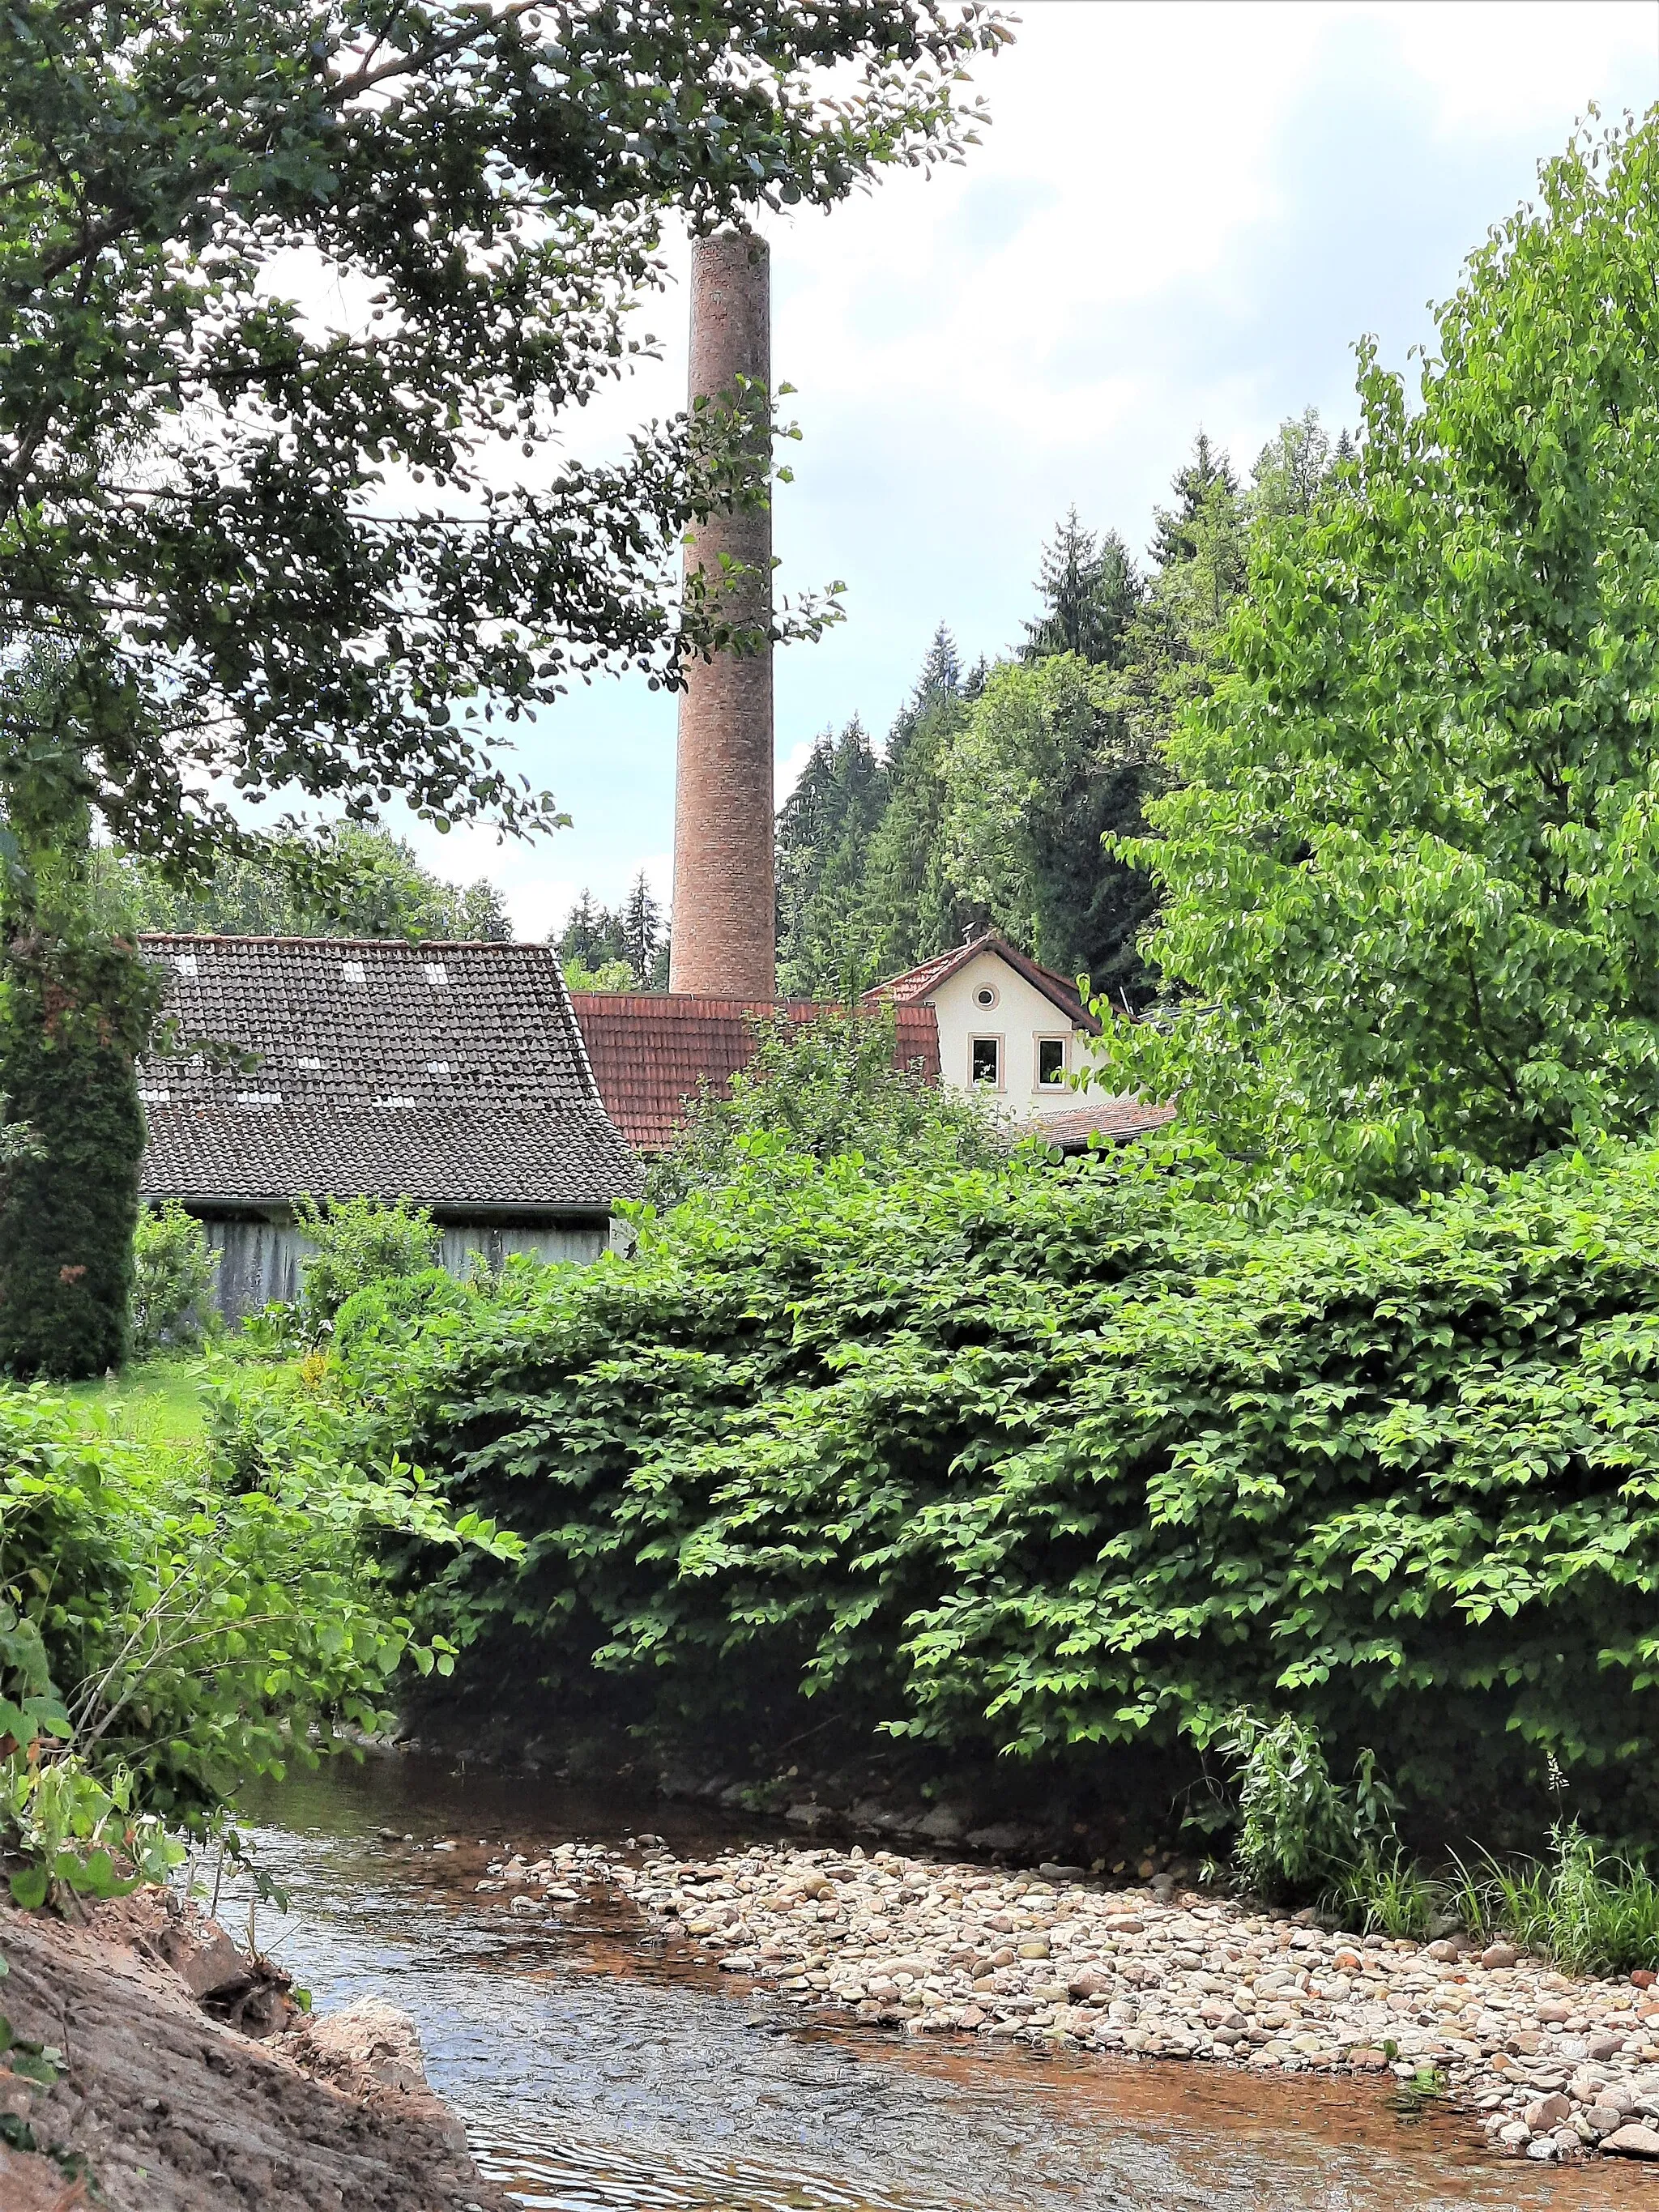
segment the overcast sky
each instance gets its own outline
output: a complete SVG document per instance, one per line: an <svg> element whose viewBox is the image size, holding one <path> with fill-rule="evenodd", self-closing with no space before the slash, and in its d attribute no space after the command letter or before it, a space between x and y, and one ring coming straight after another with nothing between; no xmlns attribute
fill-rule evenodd
<svg viewBox="0 0 1659 2212"><path fill-rule="evenodd" d="M1453 288L1462 258L1530 191L1538 161L1560 147L1592 101L1609 118L1659 100L1659 10L1650 0L1602 4L1219 5L1025 0L1014 43L979 73L994 122L965 165L925 180L902 173L835 213L774 222L774 367L805 433L775 513L781 589L845 580L847 621L823 642L781 653L777 665L779 798L816 732L857 716L879 738L909 688L937 623L949 622L966 659L1008 649L1030 613L1041 544L1067 505L1144 546L1152 510L1201 423L1245 471L1277 422L1312 402L1333 428L1354 419L1352 343L1369 331L1394 365L1432 332L1428 305ZM489 873L506 888L519 933L544 937L583 885L613 901L642 866L665 903L671 878L674 704L636 684L612 684L580 693L520 738L519 766L556 793L574 826L536 848L498 847L486 833L415 834L422 854L453 877ZM581 440L605 445L626 423L681 404L684 375L684 293L651 311L668 351Z"/></svg>

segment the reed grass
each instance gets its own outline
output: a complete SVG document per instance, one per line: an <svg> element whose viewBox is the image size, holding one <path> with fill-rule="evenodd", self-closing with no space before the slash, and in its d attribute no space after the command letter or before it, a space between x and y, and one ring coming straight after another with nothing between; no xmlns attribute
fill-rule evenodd
<svg viewBox="0 0 1659 2212"><path fill-rule="evenodd" d="M1358 1923L1357 1932L1420 1940L1429 1934L1437 1916L1443 1912L1444 1884L1426 1874L1397 1839L1387 1846L1369 1848L1358 1861L1340 1870L1330 1886L1326 1903L1347 1923Z"/></svg>
<svg viewBox="0 0 1659 2212"><path fill-rule="evenodd" d="M1642 1858L1605 1850L1572 1820L1553 1828L1551 1850L1545 1858L1504 1863L1488 1856L1484 1872L1475 1881L1484 1910L1481 1930L1493 1925L1523 1948L1546 1954L1565 1972L1588 1975L1611 1975L1659 1967L1659 1882Z"/></svg>

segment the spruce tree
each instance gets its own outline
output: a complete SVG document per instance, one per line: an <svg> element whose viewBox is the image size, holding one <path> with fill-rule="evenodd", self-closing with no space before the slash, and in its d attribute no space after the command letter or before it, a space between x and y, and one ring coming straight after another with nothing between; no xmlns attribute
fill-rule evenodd
<svg viewBox="0 0 1659 2212"><path fill-rule="evenodd" d="M859 908L860 940L866 948L870 963L879 976L898 972L956 944L975 917L949 882L941 835L945 797L944 764L950 740L969 719L969 705L953 692L935 696L919 709L908 705L896 724L885 763L888 801L869 842Z"/></svg>
<svg viewBox="0 0 1659 2212"><path fill-rule="evenodd" d="M584 887L555 943L562 961L593 970L628 957L624 947L624 921L622 910L613 911L597 903L589 890Z"/></svg>
<svg viewBox="0 0 1659 2212"><path fill-rule="evenodd" d="M1192 459L1176 472L1171 484L1176 498L1173 507L1154 509L1154 538L1149 551L1159 569L1166 569L1194 558L1197 550L1194 526L1218 490L1225 501L1237 501L1239 484L1226 453L1214 447L1206 432L1200 428L1194 439Z"/></svg>
<svg viewBox="0 0 1659 2212"><path fill-rule="evenodd" d="M956 695L961 690L962 674L959 655L953 635L947 624L941 620L932 641L911 702L916 710L937 699Z"/></svg>
<svg viewBox="0 0 1659 2212"><path fill-rule="evenodd" d="M641 991L651 988L662 940L662 914L651 892L644 870L637 873L621 915L621 957L627 961Z"/></svg>
<svg viewBox="0 0 1659 2212"><path fill-rule="evenodd" d="M1022 657L1030 662L1059 653L1073 653L1094 665L1120 665L1127 631L1142 590L1130 550L1117 532L1109 530L1101 538L1084 529L1073 505L1043 550L1037 587L1045 611L1036 623L1027 623Z"/></svg>
<svg viewBox="0 0 1659 2212"><path fill-rule="evenodd" d="M861 966L866 951L860 912L869 842L887 804L887 779L863 726L855 718L833 742L826 733L817 740L799 782L780 813L778 853L780 984L787 995L821 996L841 992L849 969Z"/></svg>

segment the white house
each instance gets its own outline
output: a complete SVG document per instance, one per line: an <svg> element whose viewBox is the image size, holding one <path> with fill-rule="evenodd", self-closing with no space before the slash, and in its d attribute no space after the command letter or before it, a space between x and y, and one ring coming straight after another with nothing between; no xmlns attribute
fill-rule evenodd
<svg viewBox="0 0 1659 2212"><path fill-rule="evenodd" d="M1067 1079L1084 1065L1087 1044L1101 1028L1070 981L1043 967L989 930L963 945L881 983L866 995L868 1001L933 1006L938 1024L940 1080L950 1087L991 1093L1012 1118L1021 1121L1076 1116L1084 1101Z"/></svg>

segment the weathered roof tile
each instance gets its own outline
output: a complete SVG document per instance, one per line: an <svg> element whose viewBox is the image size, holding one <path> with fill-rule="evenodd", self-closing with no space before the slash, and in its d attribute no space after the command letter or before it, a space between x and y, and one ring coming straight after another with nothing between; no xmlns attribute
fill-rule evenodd
<svg viewBox="0 0 1659 2212"><path fill-rule="evenodd" d="M639 1166L605 1110L554 953L544 945L156 936L145 936L144 950L168 969L167 1011L189 1051L148 1061L140 1072L149 1133L142 1182L146 1196L267 1204L300 1195L404 1197L453 1212L602 1211L640 1188ZM226 1053L253 1056L252 1068L224 1064Z"/></svg>

